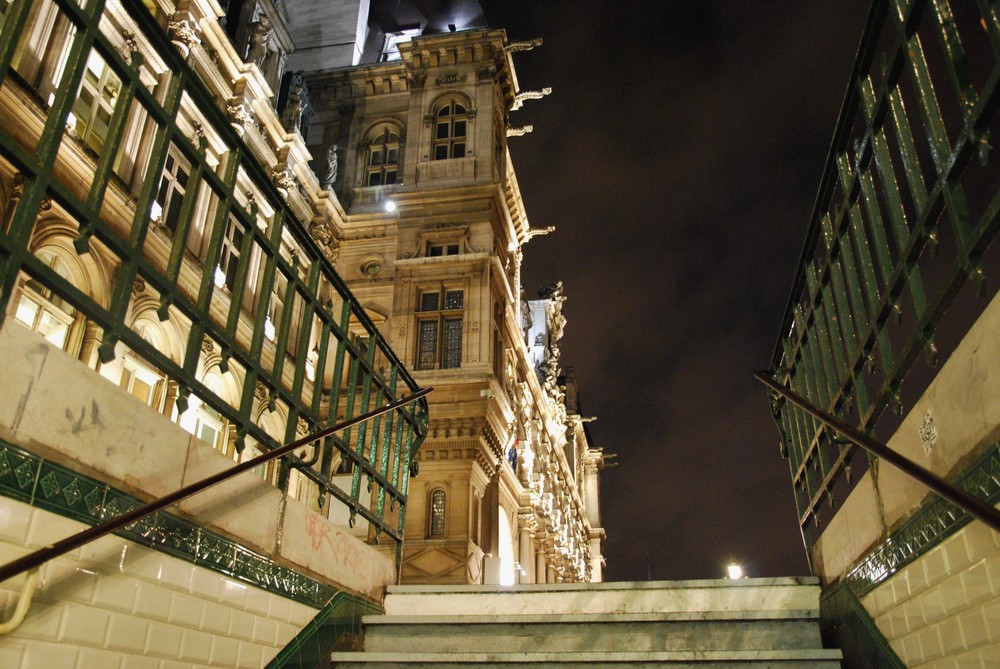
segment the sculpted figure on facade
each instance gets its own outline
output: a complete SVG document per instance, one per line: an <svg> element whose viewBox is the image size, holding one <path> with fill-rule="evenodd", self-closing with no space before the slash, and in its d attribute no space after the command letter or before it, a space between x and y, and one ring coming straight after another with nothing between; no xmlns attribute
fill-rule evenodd
<svg viewBox="0 0 1000 669"><path fill-rule="evenodd" d="M329 148L327 152L327 164L323 179L323 187L328 190L332 190L338 174L338 151L339 147L337 143L333 143Z"/></svg>
<svg viewBox="0 0 1000 669"><path fill-rule="evenodd" d="M303 128L308 128L310 116L312 109L305 81L300 73L294 73L291 78L287 103L282 113L282 124L287 132L302 132Z"/></svg>
<svg viewBox="0 0 1000 669"><path fill-rule="evenodd" d="M249 27L251 28L246 56L246 61L255 63L259 67L263 67L264 62L268 54L268 42L273 34L273 30L266 16L262 15Z"/></svg>

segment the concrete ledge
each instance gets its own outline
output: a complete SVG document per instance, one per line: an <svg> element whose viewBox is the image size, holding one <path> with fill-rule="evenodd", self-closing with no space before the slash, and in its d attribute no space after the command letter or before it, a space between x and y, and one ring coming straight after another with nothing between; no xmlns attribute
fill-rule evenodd
<svg viewBox="0 0 1000 669"><path fill-rule="evenodd" d="M447 625L581 623L660 622L690 622L707 621L730 622L764 622L789 620L818 619L819 609L805 610L788 610L732 612L721 611L654 613L625 613L522 615L379 615L363 616L363 622L368 627L422 624L441 626Z"/></svg>
<svg viewBox="0 0 1000 669"><path fill-rule="evenodd" d="M387 594L478 593L564 592L581 590L590 591L620 590L624 591L686 589L694 587L703 588L716 588L818 586L820 581L817 577L803 576L799 577L749 578L735 580L723 579L711 579L664 581L577 583L545 584L524 584L513 586L485 585L393 585L388 588Z"/></svg>
<svg viewBox="0 0 1000 669"><path fill-rule="evenodd" d="M232 459L198 439L78 361L9 318L0 331L0 359L4 360L5 393L0 393L0 437L36 455L109 484L141 499L152 500L235 464ZM248 472L167 509L171 514L179 511L195 522L225 535L242 545L339 588L380 601L387 586L395 581L394 561L295 500L287 498L282 525L282 495L277 489ZM282 538L280 555L275 554L279 534Z"/></svg>
<svg viewBox="0 0 1000 669"><path fill-rule="evenodd" d="M820 587L811 577L805 585L802 578L718 580L630 583L531 585L508 588L473 586L396 586L389 589L385 604L386 615L497 615L590 614L623 613L627 614L672 613L814 610L819 608Z"/></svg>
<svg viewBox="0 0 1000 669"><path fill-rule="evenodd" d="M839 663L842 655L840 650L816 649L804 650L744 651L684 651L579 653L575 652L559 653L423 653L419 654L379 652L366 653L356 652L333 653L330 658L335 664L345 662L420 664L444 665L494 663L514 664L555 663L585 663L597 665L612 663L657 662L669 663L684 662L743 662L830 661Z"/></svg>

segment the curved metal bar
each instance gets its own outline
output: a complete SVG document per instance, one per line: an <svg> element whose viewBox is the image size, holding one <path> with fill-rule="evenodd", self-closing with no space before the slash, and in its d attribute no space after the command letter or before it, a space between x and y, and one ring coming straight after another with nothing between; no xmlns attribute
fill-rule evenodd
<svg viewBox="0 0 1000 669"><path fill-rule="evenodd" d="M182 488L177 491L50 545L21 557L0 567L0 582L36 567L49 560L58 557L92 541L138 521L142 518L269 461L283 456L307 444L380 415L400 408L432 392L433 388L427 387L405 397L331 426L242 463Z"/></svg>
<svg viewBox="0 0 1000 669"><path fill-rule="evenodd" d="M868 436L812 404L791 390L779 384L764 372L757 372L754 377L775 392L822 422L868 452L887 462L951 503L983 522L996 532L1000 533L1000 511L893 450L886 445Z"/></svg>

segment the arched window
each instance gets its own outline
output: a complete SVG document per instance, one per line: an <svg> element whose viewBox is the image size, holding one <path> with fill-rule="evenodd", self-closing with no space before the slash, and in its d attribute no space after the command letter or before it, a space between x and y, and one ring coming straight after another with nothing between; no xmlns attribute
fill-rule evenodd
<svg viewBox="0 0 1000 669"><path fill-rule="evenodd" d="M436 489L431 493L430 516L430 527L429 532L430 536L444 536L445 532L446 498L446 492L442 489Z"/></svg>
<svg viewBox="0 0 1000 669"><path fill-rule="evenodd" d="M383 126L374 131L370 136L368 147L366 166L365 186L379 186L395 184L397 182L400 157L400 135L393 129L387 126Z"/></svg>
<svg viewBox="0 0 1000 669"><path fill-rule="evenodd" d="M464 102L452 99L436 110L433 149L433 160L439 160L453 158L463 158L466 154L468 113Z"/></svg>

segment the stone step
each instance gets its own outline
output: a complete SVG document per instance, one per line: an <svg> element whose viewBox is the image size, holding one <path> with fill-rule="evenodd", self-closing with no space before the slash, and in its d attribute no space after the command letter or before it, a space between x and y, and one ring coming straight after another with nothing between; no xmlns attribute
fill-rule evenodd
<svg viewBox="0 0 1000 669"><path fill-rule="evenodd" d="M674 613L818 610L820 589L816 578L758 578L760 579L521 585L512 587L492 586L393 586L389 588L385 603L386 615L528 615L628 613Z"/></svg>
<svg viewBox="0 0 1000 669"><path fill-rule="evenodd" d="M722 650L782 650L820 648L822 644L815 611L800 612L667 614L613 614L522 616L365 616L364 649L373 652L390 652L403 648L413 652L472 652L487 648L501 648L508 652L574 652Z"/></svg>
<svg viewBox="0 0 1000 669"><path fill-rule="evenodd" d="M735 669L740 666L755 669L839 669L841 653L837 650L776 650L772 651L679 651L675 652L533 653L486 652L472 653L424 653L396 652L334 653L331 658L335 669L363 669L368 666L383 669L409 669L439 667L475 666L479 669L523 668L529 666L547 669L595 669L599 667L614 666L623 669L641 669L666 666L675 669Z"/></svg>

